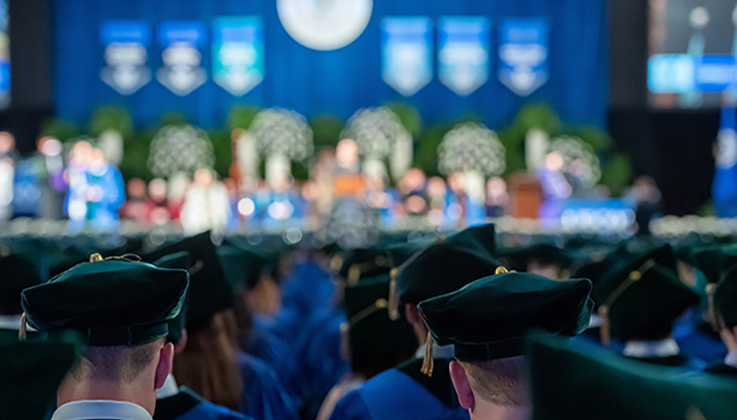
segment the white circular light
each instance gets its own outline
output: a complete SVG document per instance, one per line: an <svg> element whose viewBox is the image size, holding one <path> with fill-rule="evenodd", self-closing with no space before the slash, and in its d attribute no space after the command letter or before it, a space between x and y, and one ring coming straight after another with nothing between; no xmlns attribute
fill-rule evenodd
<svg viewBox="0 0 737 420"><path fill-rule="evenodd" d="M255 211L255 204L253 200L249 198L244 198L239 201L237 206L239 213L245 217L250 217L254 215Z"/></svg>
<svg viewBox="0 0 737 420"><path fill-rule="evenodd" d="M297 42L309 48L324 51L339 49L351 43L361 35L367 26L371 16L373 4L372 0L277 0L277 10L280 21L289 35Z"/></svg>

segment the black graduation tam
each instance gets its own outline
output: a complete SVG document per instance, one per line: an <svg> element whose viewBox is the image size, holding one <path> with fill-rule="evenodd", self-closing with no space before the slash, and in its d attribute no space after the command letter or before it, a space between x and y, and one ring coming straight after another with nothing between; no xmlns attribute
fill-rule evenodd
<svg viewBox="0 0 737 420"><path fill-rule="evenodd" d="M403 318L392 320L388 312L388 304L390 280L388 274L378 277L364 280L354 285L350 285L345 288L345 306L349 329L348 331L352 362L355 368L379 371L390 367L403 360L398 360L402 355L405 359L413 354L418 345L417 338L410 324ZM394 362L391 366L380 366L388 361Z"/></svg>
<svg viewBox="0 0 737 420"><path fill-rule="evenodd" d="M187 312L189 305L189 288L184 303L178 315L171 320L168 324L169 333L168 336L168 341L178 345L183 335L183 331L186 327ZM154 262L153 265L162 268L178 269L189 270L191 266L191 259L189 253L185 251L181 251L172 254L166 255Z"/></svg>
<svg viewBox="0 0 737 420"><path fill-rule="evenodd" d="M441 241L434 244L415 254L396 271L396 293L400 304L412 303L416 304L426 299L456 290L477 279L493 274L498 266L493 258L495 250L494 224L469 228Z"/></svg>
<svg viewBox="0 0 737 420"><path fill-rule="evenodd" d="M634 339L652 340L665 338L670 334L674 322L690 307L697 305L700 299L698 295L680 281L673 271L659 265L652 259L646 261L639 267L624 275L618 285L603 300L599 308L599 313L605 321L602 327L602 338L606 345L609 339L608 335L622 341Z"/></svg>
<svg viewBox="0 0 737 420"><path fill-rule="evenodd" d="M708 283L713 284L717 284L725 271L737 264L737 244L731 244L727 245L719 245L702 247L693 252L693 258L696 264L696 268L703 272Z"/></svg>
<svg viewBox="0 0 737 420"><path fill-rule="evenodd" d="M647 262L651 260L655 263L666 269L676 272L676 258L670 245L665 245L659 246L650 246L635 253L630 253L624 248L614 252L615 261L607 270L599 281L595 283L592 296L597 305L602 305L609 297L629 275L633 271L637 270Z"/></svg>
<svg viewBox="0 0 737 420"><path fill-rule="evenodd" d="M19 341L13 335L0 334L0 405L3 419L43 420L47 418L51 408L56 406L56 394L59 386L69 370L77 360L77 347L74 343L58 342L31 342Z"/></svg>
<svg viewBox="0 0 737 420"><path fill-rule="evenodd" d="M22 290L28 287L38 284L42 282L42 275L40 266L36 261L22 254L12 254L0 258L0 315L18 315L22 313L22 309L20 305L20 298Z"/></svg>
<svg viewBox="0 0 737 420"><path fill-rule="evenodd" d="M534 260L544 264L555 265L559 267L567 267L571 261L564 251L556 246L546 243L536 243L522 247L509 249L502 254L505 259L510 269L525 271L527 270L527 265L530 261Z"/></svg>
<svg viewBox="0 0 737 420"><path fill-rule="evenodd" d="M559 339L555 337L535 337L530 343L527 356L530 369L531 401L534 420L648 420L657 419L690 420L721 420L734 419L737 411L737 381L699 372L691 372L685 376L681 369L650 365L627 359L588 343Z"/></svg>
<svg viewBox="0 0 737 420"><path fill-rule="evenodd" d="M148 343L168 334L167 323L179 314L186 295L189 274L183 270L162 269L150 264L120 258L79 264L43 284L25 289L22 293L22 304L28 324L39 331L52 333L65 330L80 331L89 346L130 346Z"/></svg>
<svg viewBox="0 0 737 420"><path fill-rule="evenodd" d="M364 278L369 278L388 273L393 268L391 259L387 251L381 248L356 248L347 253L338 272L340 278L344 280L349 284L353 284Z"/></svg>
<svg viewBox="0 0 737 420"><path fill-rule="evenodd" d="M524 353L525 339L532 330L540 330L547 334L557 334L569 336L577 335L587 327L593 303L590 299L591 283L588 279L578 279L562 282L527 273L507 272L500 268L500 273L477 280L459 290L423 301L419 305L420 312L433 339L440 345L454 344L456 358L462 361L477 362L517 356Z"/></svg>
<svg viewBox="0 0 737 420"><path fill-rule="evenodd" d="M723 275L714 293L714 306L720 318L723 325L730 328L737 326L737 265L735 265Z"/></svg>
<svg viewBox="0 0 737 420"><path fill-rule="evenodd" d="M258 283L263 272L268 269L270 263L269 258L266 254L254 249L246 249L241 246L231 245L222 245L217 248L217 253L223 268L226 278L233 289L238 289L245 288L249 290L254 288Z"/></svg>
<svg viewBox="0 0 737 420"><path fill-rule="evenodd" d="M209 321L214 314L233 307L233 298L231 288L226 278L217 254L216 248L211 239L210 232L205 232L155 250L142 258L146 261L154 261L166 255L181 251L187 251L190 256L192 265L189 271L190 275L190 297L187 315L187 327L191 328Z"/></svg>

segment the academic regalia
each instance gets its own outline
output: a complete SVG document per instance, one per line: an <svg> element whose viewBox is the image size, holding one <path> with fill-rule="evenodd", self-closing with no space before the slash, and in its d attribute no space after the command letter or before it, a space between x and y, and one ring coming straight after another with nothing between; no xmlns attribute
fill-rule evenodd
<svg viewBox="0 0 737 420"><path fill-rule="evenodd" d="M290 399L273 371L263 361L244 353L240 353L238 359L244 381L244 402L242 413L259 420L297 420L299 417L294 407L294 403Z"/></svg>
<svg viewBox="0 0 737 420"><path fill-rule="evenodd" d="M701 319L701 311L699 310L692 315L687 321L677 324L672 335L683 352L708 363L723 359L727 355L727 350L718 333L714 331L711 325Z"/></svg>
<svg viewBox="0 0 737 420"><path fill-rule="evenodd" d="M421 317L429 332L427 345L454 346L454 359L472 365L484 364L494 360L523 356L525 352L526 341L531 334L574 336L583 331L588 324L593 303L590 298L591 282L586 279L578 279L562 282L527 273L508 272L501 266L495 274L478 279L458 290L422 301L418 306ZM434 352L429 348L422 363L415 361L411 371L430 376L436 380L451 384L447 360L439 363L432 358ZM524 405L518 402L504 407L517 410L525 410ZM502 326L498 328L487 328L488 324ZM519 375L527 375L520 370ZM489 400L483 402L493 405ZM485 397L476 395L480 400Z"/></svg>
<svg viewBox="0 0 737 420"><path fill-rule="evenodd" d="M38 255L35 259L28 255L18 253L0 257L0 272L5 273L0 280L0 315L0 329L18 330L21 324L20 319L22 312L20 301L21 293L25 288L42 283L42 269L38 261Z"/></svg>
<svg viewBox="0 0 737 420"><path fill-rule="evenodd" d="M729 379L698 372L684 374L683 370L639 363L623 358L595 346L558 340L554 337L537 337L529 344L527 356L531 374L531 398L535 420L607 420L698 419L721 420L733 419L737 408L737 385Z"/></svg>
<svg viewBox="0 0 737 420"><path fill-rule="evenodd" d="M342 309L338 308L323 313L316 316L305 325L298 344L300 361L303 396L303 402L300 411L305 418L315 418L323 401L333 386L339 382L350 370L350 365L341 353L341 324L347 321L345 313Z"/></svg>
<svg viewBox="0 0 737 420"><path fill-rule="evenodd" d="M185 387L179 387L179 393L166 398L157 399L156 407L153 419L156 420L248 420L249 418L233 411L205 400L191 390Z"/></svg>
<svg viewBox="0 0 737 420"><path fill-rule="evenodd" d="M422 359L415 359L399 367L387 370L364 383L360 388L348 394L338 402L329 420L388 420L392 419L469 420L469 412L459 405L447 368L449 359L435 359L437 370L431 378L420 373Z"/></svg>
<svg viewBox="0 0 737 420"><path fill-rule="evenodd" d="M349 393L361 387L365 380L364 378L354 375L349 375L333 387L328 394L323 402L317 415L315 420L329 420L329 419L333 412L337 403Z"/></svg>
<svg viewBox="0 0 737 420"><path fill-rule="evenodd" d="M56 403L56 394L59 386L77 359L77 352L82 349L74 348L79 343L71 342L29 342L19 341L16 332L12 334L0 333L0 405L3 419L12 420L46 420Z"/></svg>
<svg viewBox="0 0 737 420"><path fill-rule="evenodd" d="M249 341L243 345L243 349L249 354L254 356L264 362L273 370L284 390L294 402L296 408L301 398L300 391L299 372L295 360L294 345L285 342L283 338L269 330L261 327L257 320L260 317L254 317L254 324L249 335Z"/></svg>
<svg viewBox="0 0 737 420"><path fill-rule="evenodd" d="M153 265L120 257L105 260L100 254L94 254L88 263L79 264L47 282L25 289L21 295L21 303L28 325L40 332L56 336L60 331L69 330L77 332L85 340L83 344L93 347L134 347L153 342L168 335L168 324L178 316L185 301L189 283L189 274L186 270L160 268ZM57 420L88 418L110 418L151 420L149 412L134 401L90 400L79 399L65 403L57 408L52 419Z"/></svg>
<svg viewBox="0 0 737 420"><path fill-rule="evenodd" d="M671 247L666 246L649 250L624 260L608 273L601 286L595 290L599 304L599 314L608 333L602 340L606 344L610 337L625 343L623 354L649 363L695 369L703 369L703 363L683 353L672 336L675 323L689 308L699 305L700 297L681 281L673 270L661 265L658 261L666 262L671 268L674 257Z"/></svg>
<svg viewBox="0 0 737 420"><path fill-rule="evenodd" d="M297 312L302 320L313 316L320 308L324 308L332 301L335 291L335 286L330 277L330 274L324 271L318 264L313 261L304 261L295 265L293 274L285 279L282 284L282 302L284 307L288 307Z"/></svg>

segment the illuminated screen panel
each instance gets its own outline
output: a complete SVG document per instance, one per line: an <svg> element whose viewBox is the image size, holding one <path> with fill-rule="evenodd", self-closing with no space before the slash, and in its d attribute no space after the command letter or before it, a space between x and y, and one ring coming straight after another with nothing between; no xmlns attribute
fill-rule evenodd
<svg viewBox="0 0 737 420"><path fill-rule="evenodd" d="M719 107L726 96L737 98L737 0L650 0L649 57L647 66L648 76L649 102L652 107L664 109L694 109Z"/></svg>

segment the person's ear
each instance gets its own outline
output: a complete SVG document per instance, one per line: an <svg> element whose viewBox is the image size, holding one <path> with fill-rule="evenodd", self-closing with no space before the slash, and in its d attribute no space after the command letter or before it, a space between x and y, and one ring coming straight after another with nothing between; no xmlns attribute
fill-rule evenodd
<svg viewBox="0 0 737 420"><path fill-rule="evenodd" d="M469 411L473 411L475 407L475 398L468 379L467 373L461 364L457 360L452 360L449 367L450 371L450 376L461 406Z"/></svg>
<svg viewBox="0 0 737 420"><path fill-rule="evenodd" d="M160 349L159 359L155 374L155 389L161 388L164 384L168 375L171 373L173 365L174 351L174 345L168 342Z"/></svg>
<svg viewBox="0 0 737 420"><path fill-rule="evenodd" d="M179 354L184 351L187 345L188 341L188 334L186 329L184 329L183 328L181 337L178 343L174 347L174 353L175 355Z"/></svg>
<svg viewBox="0 0 737 420"><path fill-rule="evenodd" d="M409 304L405 304L405 315L409 323L413 325L420 323L422 323L421 317L418 309L416 305L411 304L407 303Z"/></svg>

